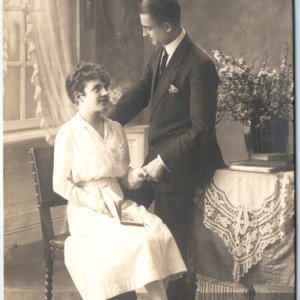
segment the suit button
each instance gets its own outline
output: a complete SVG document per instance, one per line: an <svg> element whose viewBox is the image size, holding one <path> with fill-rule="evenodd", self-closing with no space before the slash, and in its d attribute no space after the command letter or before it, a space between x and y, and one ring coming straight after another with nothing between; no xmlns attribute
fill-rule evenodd
<svg viewBox="0 0 300 300"><path fill-rule="evenodd" d="M149 148L149 152L152 152L153 151L153 147L151 145Z"/></svg>

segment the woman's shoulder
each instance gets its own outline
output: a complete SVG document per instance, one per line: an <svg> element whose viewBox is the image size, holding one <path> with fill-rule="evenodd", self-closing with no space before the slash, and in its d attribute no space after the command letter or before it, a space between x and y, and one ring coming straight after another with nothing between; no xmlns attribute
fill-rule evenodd
<svg viewBox="0 0 300 300"><path fill-rule="evenodd" d="M59 128L58 132L66 133L70 131L74 126L72 120L68 121L67 122L62 124Z"/></svg>
<svg viewBox="0 0 300 300"><path fill-rule="evenodd" d="M65 136L66 137L72 134L72 132L77 130L76 127L77 127L76 122L76 116L70 120L65 123L64 123L60 126L58 130L57 135L61 136Z"/></svg>

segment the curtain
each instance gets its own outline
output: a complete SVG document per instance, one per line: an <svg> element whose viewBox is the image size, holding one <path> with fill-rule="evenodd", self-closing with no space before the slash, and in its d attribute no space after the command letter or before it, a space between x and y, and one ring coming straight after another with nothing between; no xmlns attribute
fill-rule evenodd
<svg viewBox="0 0 300 300"><path fill-rule="evenodd" d="M95 20L97 45L97 59L105 68L109 73L114 84L127 86L140 79L142 75L143 69L144 48L141 23L140 25L139 8L140 0L96 0L97 19Z"/></svg>
<svg viewBox="0 0 300 300"><path fill-rule="evenodd" d="M37 103L37 114L41 119L41 128L45 131L47 142L52 143L57 129L59 126L69 120L75 113L75 108L69 99L65 90L65 80L66 76L71 70L78 60L78 35L76 31L79 20L76 13L78 5L77 0L29 0L28 5L29 19L28 19L26 36L29 54L34 66L34 71L32 77L32 82L35 86L35 99Z"/></svg>

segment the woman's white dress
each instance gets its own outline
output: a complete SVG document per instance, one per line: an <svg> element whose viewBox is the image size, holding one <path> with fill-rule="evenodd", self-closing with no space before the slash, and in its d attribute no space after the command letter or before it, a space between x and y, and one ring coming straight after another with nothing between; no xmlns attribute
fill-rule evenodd
<svg viewBox="0 0 300 300"><path fill-rule="evenodd" d="M118 123L105 118L105 131L104 138L78 114L60 128L55 141L54 167L53 186L55 191L68 200L67 216L70 234L65 243L65 263L72 278L83 299L92 300L107 299L122 293L138 289L150 282L166 278L173 279L180 277L186 268L174 239L165 224L156 216L150 213L144 208L129 200L123 200L122 209L132 216L137 216L145 223L144 227L128 225L121 225L117 219L96 212L93 208L96 208L99 201L103 201L101 190L105 187L109 187L123 199L123 194L118 180L128 172L129 154L127 142L122 126Z"/></svg>

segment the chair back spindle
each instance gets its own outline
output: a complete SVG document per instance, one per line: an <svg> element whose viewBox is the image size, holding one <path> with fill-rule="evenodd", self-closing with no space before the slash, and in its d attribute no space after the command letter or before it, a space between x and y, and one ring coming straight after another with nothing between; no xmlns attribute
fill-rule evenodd
<svg viewBox="0 0 300 300"><path fill-rule="evenodd" d="M54 231L51 209L53 207L66 205L68 201L54 192L52 183L53 175L53 169L54 147L45 147L43 148L31 148L29 152L31 157L31 162L33 169L33 175L36 194L40 217L43 241L43 253L45 264L45 300L52 300L52 292L53 260L64 260L64 242L69 234L56 235Z"/></svg>

